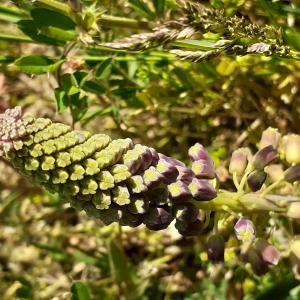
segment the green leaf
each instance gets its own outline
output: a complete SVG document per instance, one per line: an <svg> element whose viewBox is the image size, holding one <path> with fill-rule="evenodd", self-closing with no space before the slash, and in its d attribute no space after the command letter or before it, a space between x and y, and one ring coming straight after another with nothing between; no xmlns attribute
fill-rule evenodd
<svg viewBox="0 0 300 300"><path fill-rule="evenodd" d="M86 285L83 283L79 281L75 282L74 282L71 287L71 292L72 296L71 299L74 300L89 300L91 299L89 291Z"/></svg>
<svg viewBox="0 0 300 300"><path fill-rule="evenodd" d="M129 2L134 9L143 16L147 18L148 19L152 19L154 18L154 14L153 13L147 5L141 0L129 0Z"/></svg>
<svg viewBox="0 0 300 300"><path fill-rule="evenodd" d="M71 19L66 16L52 10L41 8L36 8L32 10L31 11L31 15L36 24L39 28L47 26L54 27L66 30L74 30L76 25Z"/></svg>
<svg viewBox="0 0 300 300"><path fill-rule="evenodd" d="M299 51L300 51L300 32L299 32L292 28L287 28L284 32L284 39L287 41L290 46Z"/></svg>
<svg viewBox="0 0 300 300"><path fill-rule="evenodd" d="M113 60L114 59L110 57L108 58L102 62L101 63L97 68L95 73L96 77L97 78L101 78L107 69L112 65Z"/></svg>
<svg viewBox="0 0 300 300"><path fill-rule="evenodd" d="M37 27L35 22L32 20L22 20L17 23L17 24L19 28L22 32L33 40L37 42L52 45L58 45L56 46L62 45L65 43L64 42L51 37L45 35L40 32L38 27Z"/></svg>
<svg viewBox="0 0 300 300"><path fill-rule="evenodd" d="M69 104L67 96L64 90L59 89L55 89L55 95L57 107L57 111L59 112L63 112L68 108Z"/></svg>
<svg viewBox="0 0 300 300"><path fill-rule="evenodd" d="M27 73L36 75L46 73L50 73L56 71L59 66L64 62L64 60L60 60L56 61L45 56L39 55L31 55L27 56L23 56L15 61L14 63L17 67L19 71Z"/></svg>
<svg viewBox="0 0 300 300"><path fill-rule="evenodd" d="M163 16L165 7L165 0L152 0L152 2L155 8L156 12L157 15L159 16Z"/></svg>

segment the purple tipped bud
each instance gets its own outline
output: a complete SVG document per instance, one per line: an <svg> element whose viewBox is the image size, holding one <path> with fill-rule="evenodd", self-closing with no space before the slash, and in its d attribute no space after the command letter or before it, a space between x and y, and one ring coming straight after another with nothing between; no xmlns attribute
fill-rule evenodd
<svg viewBox="0 0 300 300"><path fill-rule="evenodd" d="M195 177L195 175L191 169L184 166L185 167L180 166L176 166L177 169L179 173L177 179L178 180L183 182L188 185L189 184L190 184Z"/></svg>
<svg viewBox="0 0 300 300"><path fill-rule="evenodd" d="M191 203L187 203L183 204L173 205L173 214L177 220L188 223L192 223L196 221L198 217L199 213L199 209L194 205Z"/></svg>
<svg viewBox="0 0 300 300"><path fill-rule="evenodd" d="M277 150L271 145L268 146L260 150L254 155L253 160L253 165L254 169L259 170L263 170L265 166L277 160L279 156Z"/></svg>
<svg viewBox="0 0 300 300"><path fill-rule="evenodd" d="M165 184L169 184L173 183L176 179L179 173L176 167L171 164L165 160L164 159L160 159L157 164L156 167L157 171L163 176L163 181Z"/></svg>
<svg viewBox="0 0 300 300"><path fill-rule="evenodd" d="M285 157L286 161L290 164L296 164L300 163L300 136L295 134L291 134L284 137L284 147Z"/></svg>
<svg viewBox="0 0 300 300"><path fill-rule="evenodd" d="M160 207L152 207L154 206L150 207L147 213L145 214L143 222L150 230L161 230L167 228L172 221L173 219L170 209L168 206Z"/></svg>
<svg viewBox="0 0 300 300"><path fill-rule="evenodd" d="M216 264L216 263L220 263L224 261L224 255L225 245L223 237L220 235L214 235L210 236L207 242L207 251L208 259L212 262Z"/></svg>
<svg viewBox="0 0 300 300"><path fill-rule="evenodd" d="M300 180L300 164L298 164L296 165L291 167L287 169L284 173L284 177L286 181L292 183Z"/></svg>
<svg viewBox="0 0 300 300"><path fill-rule="evenodd" d="M150 149L145 147L145 150L142 155L141 170L143 170L143 171L147 169L151 166L153 158L152 159L152 154L150 150Z"/></svg>
<svg viewBox="0 0 300 300"><path fill-rule="evenodd" d="M214 166L212 160L197 160L192 163L192 168L191 168L196 177L200 179L211 179L215 178L216 174Z"/></svg>
<svg viewBox="0 0 300 300"><path fill-rule="evenodd" d="M168 189L170 196L173 200L182 201L183 201L191 197L191 193L186 184L180 181L177 181L173 183L169 185L168 184Z"/></svg>
<svg viewBox="0 0 300 300"><path fill-rule="evenodd" d="M248 185L251 190L251 191L255 192L261 189L267 177L267 173L262 170L255 170L248 175L247 180Z"/></svg>
<svg viewBox="0 0 300 300"><path fill-rule="evenodd" d="M281 138L281 134L277 131L279 130L274 128L269 127L269 128L264 131L263 131L261 139L259 145L259 149L262 149L270 145L271 145L275 148L277 148Z"/></svg>
<svg viewBox="0 0 300 300"><path fill-rule="evenodd" d="M194 199L198 201L206 201L214 199L217 195L217 193L213 186L206 180L194 178L192 181L188 186L189 189Z"/></svg>
<svg viewBox="0 0 300 300"><path fill-rule="evenodd" d="M277 265L280 259L280 252L272 245L263 239L259 239L255 245L255 248L256 250L261 256L264 261L265 262L272 265Z"/></svg>
<svg viewBox="0 0 300 300"><path fill-rule="evenodd" d="M206 150L200 143L197 143L191 147L190 148L188 152L188 154L190 157L192 161L201 160L207 160L207 161L211 160L211 158L209 154Z"/></svg>
<svg viewBox="0 0 300 300"><path fill-rule="evenodd" d="M290 203L287 209L287 211L286 215L291 218L295 219L300 220L300 203L298 202L292 202L294 203Z"/></svg>
<svg viewBox="0 0 300 300"><path fill-rule="evenodd" d="M158 162L159 158L158 152L154 149L153 148L149 148L150 151L152 156L152 166L156 166L157 162Z"/></svg>
<svg viewBox="0 0 300 300"><path fill-rule="evenodd" d="M231 174L235 173L239 175L242 175L244 172L247 166L249 157L250 157L251 153L249 149L247 148L242 148L235 150L232 154L229 167L229 171Z"/></svg>
<svg viewBox="0 0 300 300"><path fill-rule="evenodd" d="M191 223L184 222L179 220L176 220L175 227L181 235L186 236L196 236L201 234L203 230L204 226L204 223L201 221L197 219L197 220Z"/></svg>
<svg viewBox="0 0 300 300"><path fill-rule="evenodd" d="M243 242L250 242L254 240L255 238L255 229L252 221L244 217L241 217L237 222L234 227L235 234L238 240L239 240Z"/></svg>
<svg viewBox="0 0 300 300"><path fill-rule="evenodd" d="M180 161L173 158L160 153L157 155L159 155L159 159L165 160L166 161L172 165L175 166L181 166L181 167L185 166L184 163L183 163Z"/></svg>
<svg viewBox="0 0 300 300"><path fill-rule="evenodd" d="M268 264L264 261L262 257L254 248L250 248L246 254L246 259L250 264L254 273L257 275L263 275L267 273L268 271Z"/></svg>

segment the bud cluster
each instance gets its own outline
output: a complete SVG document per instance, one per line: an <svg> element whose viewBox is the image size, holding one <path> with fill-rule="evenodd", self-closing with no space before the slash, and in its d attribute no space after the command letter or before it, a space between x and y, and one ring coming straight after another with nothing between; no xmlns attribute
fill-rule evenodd
<svg viewBox="0 0 300 300"><path fill-rule="evenodd" d="M0 115L0 145L2 152L21 173L51 192L58 194L75 208L85 211L88 215L101 219L106 225L116 221L123 225L135 227L143 223L151 230L160 230L166 228L175 218L175 226L182 235L196 235L201 233L203 224L198 217L199 211L192 201L207 201L216 197L216 191L209 181L215 177L215 169L211 158L202 145L197 144L191 148L189 154L193 161L192 168L187 167L184 163L157 152L152 148L138 144L134 145L131 139L119 139L113 140L105 134L98 134L92 135L85 131L74 131L69 126L58 123L52 123L50 119L22 117L20 108L6 110L4 114Z"/></svg>

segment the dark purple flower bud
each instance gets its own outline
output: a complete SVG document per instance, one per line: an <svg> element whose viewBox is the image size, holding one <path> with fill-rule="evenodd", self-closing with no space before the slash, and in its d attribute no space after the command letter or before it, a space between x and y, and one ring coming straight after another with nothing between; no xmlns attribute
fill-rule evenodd
<svg viewBox="0 0 300 300"><path fill-rule="evenodd" d="M247 251L246 256L246 261L250 263L251 266L253 271L255 274L260 276L266 274L268 271L268 264L264 261L262 257L254 248L251 248Z"/></svg>
<svg viewBox="0 0 300 300"><path fill-rule="evenodd" d="M216 264L216 263L220 263L224 261L225 242L224 241L223 237L220 235L214 235L210 236L207 242L207 251L208 259L212 262Z"/></svg>
<svg viewBox="0 0 300 300"><path fill-rule="evenodd" d="M157 207L151 206L148 211L144 216L144 218L143 222L149 230L161 230L167 228L172 221L173 219L170 208L167 206L161 207Z"/></svg>
<svg viewBox="0 0 300 300"><path fill-rule="evenodd" d="M114 222L118 222L120 217L119 212L119 211L117 208L110 206L109 209L105 209L99 210L99 219L106 225L108 225Z"/></svg>
<svg viewBox="0 0 300 300"><path fill-rule="evenodd" d="M181 235L186 236L196 236L201 234L203 230L204 226L204 223L198 219L197 220L191 223L183 222L185 221L176 220L175 227Z"/></svg>
<svg viewBox="0 0 300 300"><path fill-rule="evenodd" d="M207 161L211 160L211 158L209 154L206 150L200 143L197 143L191 147L190 148L188 152L189 155L192 161L201 160L207 160Z"/></svg>
<svg viewBox="0 0 300 300"><path fill-rule="evenodd" d="M138 226L141 224L142 224L142 215L134 214L133 214L124 208L119 210L119 224L123 226L137 227Z"/></svg>
<svg viewBox="0 0 300 300"><path fill-rule="evenodd" d="M232 154L229 166L229 171L231 174L235 173L238 175L242 175L244 172L247 166L249 157L250 157L251 153L249 149L247 148L242 148L235 150Z"/></svg>
<svg viewBox="0 0 300 300"><path fill-rule="evenodd" d="M253 166L255 170L263 170L265 166L277 160L279 156L277 151L272 145L266 146L268 147L263 148L256 153L253 158Z"/></svg>
<svg viewBox="0 0 300 300"><path fill-rule="evenodd" d="M164 185L162 185L158 187L150 190L151 191L148 191L146 195L146 199L152 203L158 206L166 205L170 201L169 198L169 193L167 187Z"/></svg>
<svg viewBox="0 0 300 300"><path fill-rule="evenodd" d="M254 240L255 238L255 229L252 221L244 217L241 217L237 222L234 227L235 234L238 240L242 241L243 242L250 242Z"/></svg>
<svg viewBox="0 0 300 300"><path fill-rule="evenodd" d="M188 185L188 189L189 189L194 199L198 201L206 201L214 199L217 195L217 193L213 186L207 181L208 180L194 178L190 184Z"/></svg>
<svg viewBox="0 0 300 300"><path fill-rule="evenodd" d="M247 182L249 187L251 190L251 191L255 192L261 189L267 177L267 173L262 170L255 170L249 174L247 178Z"/></svg>
<svg viewBox="0 0 300 300"><path fill-rule="evenodd" d="M287 169L284 173L284 177L286 181L292 183L300 180L300 164L298 164L293 166L292 166Z"/></svg>
<svg viewBox="0 0 300 300"><path fill-rule="evenodd" d="M163 181L165 184L169 184L173 183L176 179L179 173L176 167L171 164L165 160L160 158L156 166L156 170L163 176Z"/></svg>
<svg viewBox="0 0 300 300"><path fill-rule="evenodd" d="M255 247L256 251L259 253L264 261L265 262L272 265L277 265L280 259L280 252L272 245L263 239L260 239L256 242Z"/></svg>
<svg viewBox="0 0 300 300"><path fill-rule="evenodd" d="M277 131L279 130L274 128L269 127L269 128L264 131L263 131L259 146L260 149L262 149L266 147L267 146L271 145L275 148L277 148L281 138L281 134Z"/></svg>
<svg viewBox="0 0 300 300"><path fill-rule="evenodd" d="M202 160L197 160L192 163L192 167L191 168L196 177L200 179L212 179L216 177L216 174L214 166L212 160L206 160L200 159Z"/></svg>
<svg viewBox="0 0 300 300"><path fill-rule="evenodd" d="M168 184L168 189L170 196L173 200L179 201L183 201L191 197L191 193L186 184L180 181L177 181L173 183L169 185Z"/></svg>
<svg viewBox="0 0 300 300"><path fill-rule="evenodd" d="M177 180L181 181L188 185L189 184L190 184L195 177L195 175L191 169L187 167L183 166L185 167L180 166L176 166L177 169L179 173L177 177Z"/></svg>
<svg viewBox="0 0 300 300"><path fill-rule="evenodd" d="M194 205L191 203L186 203L184 204L178 204L173 206L173 214L177 220L188 223L192 223L196 221L198 217L199 213L199 209Z"/></svg>

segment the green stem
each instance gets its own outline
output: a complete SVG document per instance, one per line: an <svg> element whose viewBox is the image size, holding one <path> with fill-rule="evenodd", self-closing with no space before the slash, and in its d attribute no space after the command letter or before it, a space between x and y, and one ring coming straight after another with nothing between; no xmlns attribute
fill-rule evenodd
<svg viewBox="0 0 300 300"><path fill-rule="evenodd" d="M300 201L300 199L295 199L288 196L277 197L269 198L261 198L261 195L256 193L251 193L241 194L234 192L220 191L217 196L217 197L210 201L192 201L199 209L215 211L221 211L244 212L271 212L269 211L278 212L286 212L286 206L291 202Z"/></svg>
<svg viewBox="0 0 300 300"><path fill-rule="evenodd" d="M282 182L283 182L284 178L281 178L270 185L261 193L260 197L262 197L262 198L275 188Z"/></svg>
<svg viewBox="0 0 300 300"><path fill-rule="evenodd" d="M30 43L34 42L35 43L39 43L35 41L34 41L30 38L26 36L20 36L4 34L0 34L0 40L10 41L19 42L26 42Z"/></svg>

